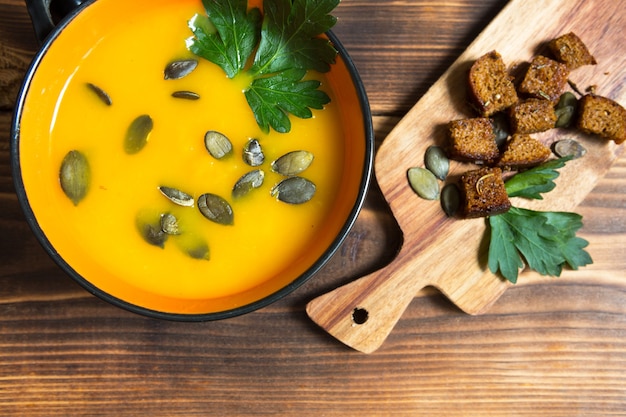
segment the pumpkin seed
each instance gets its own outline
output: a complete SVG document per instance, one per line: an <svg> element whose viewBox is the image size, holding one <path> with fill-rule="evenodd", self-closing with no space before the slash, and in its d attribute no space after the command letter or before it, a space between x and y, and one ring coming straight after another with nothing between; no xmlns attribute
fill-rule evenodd
<svg viewBox="0 0 626 417"><path fill-rule="evenodd" d="M578 100L576 96L576 95L571 92L567 91L562 94L559 98L559 100L556 106L557 107L569 106L576 107L578 104Z"/></svg>
<svg viewBox="0 0 626 417"><path fill-rule="evenodd" d="M174 215L170 213L166 213L162 215L160 220L161 230L165 233L169 235L177 235L181 234L180 228L178 223L178 219Z"/></svg>
<svg viewBox="0 0 626 417"><path fill-rule="evenodd" d="M424 160L426 168L432 172L438 179L443 180L445 179L449 171L449 160L444 151L442 147L436 146L429 146L426 151Z"/></svg>
<svg viewBox="0 0 626 417"><path fill-rule="evenodd" d="M153 128L153 121L149 115L142 115L133 120L128 129L126 135L124 145L125 152L128 154L137 154L147 143L148 137Z"/></svg>
<svg viewBox="0 0 626 417"><path fill-rule="evenodd" d="M174 203L181 206L190 207L194 206L194 200L192 196L182 191L175 188L164 186L157 187L161 193L167 198Z"/></svg>
<svg viewBox="0 0 626 417"><path fill-rule="evenodd" d="M91 170L87 158L80 152L76 150L72 150L66 154L61 164L59 176L61 188L67 197L73 202L75 206L86 196L90 186L91 176Z"/></svg>
<svg viewBox="0 0 626 417"><path fill-rule="evenodd" d="M271 195L280 201L291 204L301 204L309 201L314 195L316 191L316 187L314 183L302 177L294 176L283 180L272 188Z"/></svg>
<svg viewBox="0 0 626 417"><path fill-rule="evenodd" d="M231 154L233 149L232 144L228 138L223 134L219 132L215 131L206 132L204 140L206 149L213 157L217 159L221 159Z"/></svg>
<svg viewBox="0 0 626 417"><path fill-rule="evenodd" d="M574 116L576 109L570 106L566 106L558 109L555 109L555 113L557 117L555 124L555 128L566 128L571 126Z"/></svg>
<svg viewBox="0 0 626 417"><path fill-rule="evenodd" d="M203 216L212 221L224 225L232 225L234 222L234 214L232 208L228 202L220 196L211 193L207 193L200 196L197 203L199 209Z"/></svg>
<svg viewBox="0 0 626 417"><path fill-rule="evenodd" d="M504 113L500 112L492 116L491 121L495 138L496 143L499 148L502 148L510 135L510 128L508 118Z"/></svg>
<svg viewBox="0 0 626 417"><path fill-rule="evenodd" d="M197 242L196 246L189 247L186 252L189 256L195 259L199 259L210 260L210 254L208 244L201 242Z"/></svg>
<svg viewBox="0 0 626 417"><path fill-rule="evenodd" d="M555 107L555 112L557 116L557 120L555 123L555 127L559 127L564 128L571 126L578 106L578 101L576 97L572 92L566 92L561 95L557 104Z"/></svg>
<svg viewBox="0 0 626 417"><path fill-rule="evenodd" d="M249 172L243 175L236 183L232 191L233 198L239 198L249 193L253 188L259 188L263 184L264 180L264 172L258 169Z"/></svg>
<svg viewBox="0 0 626 417"><path fill-rule="evenodd" d="M439 184L434 174L430 171L424 168L414 167L408 170L407 174L410 185L415 192L421 197L428 200L436 200L439 196Z"/></svg>
<svg viewBox="0 0 626 417"><path fill-rule="evenodd" d="M180 236L177 242L178 245L181 250L193 259L208 260L210 259L210 253L209 246L205 240L198 236L193 234L189 234L184 236Z"/></svg>
<svg viewBox="0 0 626 417"><path fill-rule="evenodd" d="M294 151L287 153L271 163L272 170L284 176L292 176L300 174L310 166L315 156L310 152L302 150L298 151Z"/></svg>
<svg viewBox="0 0 626 417"><path fill-rule="evenodd" d="M560 157L564 157L571 156L575 159L579 158L585 155L587 151L580 143L572 139L563 139L554 143L553 150L556 155Z"/></svg>
<svg viewBox="0 0 626 417"><path fill-rule="evenodd" d="M94 84L90 83L87 83L88 88L95 93L98 98L105 104L109 106L113 103L109 95L103 90L99 87Z"/></svg>
<svg viewBox="0 0 626 417"><path fill-rule="evenodd" d="M265 157L260 144L257 139L251 139L244 145L243 152L243 159L245 163L253 167L259 166L263 164Z"/></svg>
<svg viewBox="0 0 626 417"><path fill-rule="evenodd" d="M194 92L190 91L176 91L171 94L173 98L177 98L191 100L198 100L200 97L200 95Z"/></svg>
<svg viewBox="0 0 626 417"><path fill-rule="evenodd" d="M164 76L165 80L174 80L182 78L186 76L192 72L197 66L199 62L195 59L187 59L183 60L176 60L169 63L166 67L164 71Z"/></svg>
<svg viewBox="0 0 626 417"><path fill-rule="evenodd" d="M140 234L146 242L152 245L164 248L164 245L167 240L168 236L162 229L160 217L154 221L145 221L144 217L138 215L136 223L138 230Z"/></svg>
<svg viewBox="0 0 626 417"><path fill-rule="evenodd" d="M460 206L460 202L461 198L459 189L457 185L453 183L450 183L443 187L441 191L441 195L440 200L442 208L448 217L453 217L457 212Z"/></svg>

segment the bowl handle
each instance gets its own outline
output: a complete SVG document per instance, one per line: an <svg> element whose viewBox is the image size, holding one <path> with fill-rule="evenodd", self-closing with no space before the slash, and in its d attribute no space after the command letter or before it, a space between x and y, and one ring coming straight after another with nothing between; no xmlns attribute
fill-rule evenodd
<svg viewBox="0 0 626 417"><path fill-rule="evenodd" d="M74 10L78 8L85 0L26 0L27 7L37 39L41 45L56 26L59 20L68 15Z"/></svg>

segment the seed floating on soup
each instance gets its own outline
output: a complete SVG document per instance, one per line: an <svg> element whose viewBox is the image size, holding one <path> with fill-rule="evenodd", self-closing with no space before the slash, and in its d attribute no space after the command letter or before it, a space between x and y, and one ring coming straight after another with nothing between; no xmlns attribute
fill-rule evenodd
<svg viewBox="0 0 626 417"><path fill-rule="evenodd" d="M249 172L243 175L236 183L232 191L233 198L238 198L242 197L247 194L252 190L259 187L263 184L265 175L263 170L258 169Z"/></svg>
<svg viewBox="0 0 626 417"><path fill-rule="evenodd" d="M72 150L66 154L62 162L59 176L61 188L67 197L76 205L86 196L90 186L91 176L91 170L87 158L80 152L76 150Z"/></svg>
<svg viewBox="0 0 626 417"><path fill-rule="evenodd" d="M315 156L310 152L302 150L289 152L271 163L272 170L284 176L292 176L300 174L310 166Z"/></svg>
<svg viewBox="0 0 626 417"><path fill-rule="evenodd" d="M87 87L93 92L94 92L99 99L105 104L108 106L112 105L112 100L108 94L102 89L94 84L90 83L87 83Z"/></svg>
<svg viewBox="0 0 626 417"><path fill-rule="evenodd" d="M243 151L243 159L245 163L253 167L259 166L263 164L265 157L262 149L258 140L256 139L250 139L245 145Z"/></svg>
<svg viewBox="0 0 626 417"><path fill-rule="evenodd" d="M186 252L189 256L195 259L202 259L209 260L209 248L207 244L203 242L197 242L199 243L195 246L188 248Z"/></svg>
<svg viewBox="0 0 626 417"><path fill-rule="evenodd" d="M316 187L314 183L302 177L299 177L290 177L282 181L273 187L271 191L271 195L280 201L291 204L302 204L308 202L312 198L316 191Z"/></svg>
<svg viewBox="0 0 626 417"><path fill-rule="evenodd" d="M203 216L216 223L224 225L233 225L234 221L234 214L232 208L228 202L220 196L211 193L207 193L200 196L198 200L198 207Z"/></svg>
<svg viewBox="0 0 626 417"><path fill-rule="evenodd" d="M181 250L190 257L194 259L199 259L208 261L210 259L210 255L209 244L202 237L195 234L187 234L180 236L178 236L176 242L180 250Z"/></svg>
<svg viewBox="0 0 626 417"><path fill-rule="evenodd" d="M181 233L179 225L178 220L172 213L166 213L161 216L160 225L161 223L161 230L165 233L169 235L180 235Z"/></svg>
<svg viewBox="0 0 626 417"><path fill-rule="evenodd" d="M164 196L172 202L178 205L188 207L192 207L194 204L194 200L192 196L178 189L170 187L164 186L160 186L158 189Z"/></svg>
<svg viewBox="0 0 626 417"><path fill-rule="evenodd" d="M149 135L153 128L153 123L152 118L148 115L142 115L133 120L127 131L124 143L124 149L127 154L135 154L142 150L147 143Z"/></svg>
<svg viewBox="0 0 626 417"><path fill-rule="evenodd" d="M166 67L164 71L164 80L175 80L180 79L190 74L198 65L198 61L194 59L188 59L186 60L176 60L169 63Z"/></svg>
<svg viewBox="0 0 626 417"><path fill-rule="evenodd" d="M232 144L226 135L216 131L211 130L206 133L204 138L205 146L210 155L217 159L221 159L231 154L233 149Z"/></svg>
<svg viewBox="0 0 626 417"><path fill-rule="evenodd" d="M172 97L181 99L192 100L197 100L201 97L200 96L199 94L191 91L181 90L183 91L176 91L172 93Z"/></svg>
<svg viewBox="0 0 626 417"><path fill-rule="evenodd" d="M178 236L176 241L179 248L186 254L190 257L194 259L203 260L210 260L210 251L208 243L204 239L197 235L193 234L187 234Z"/></svg>
<svg viewBox="0 0 626 417"><path fill-rule="evenodd" d="M161 217L154 219L146 219L143 215L138 215L136 219L136 225L138 230L140 234L146 242L152 245L164 248L165 243L168 238L168 234L162 230L161 221Z"/></svg>

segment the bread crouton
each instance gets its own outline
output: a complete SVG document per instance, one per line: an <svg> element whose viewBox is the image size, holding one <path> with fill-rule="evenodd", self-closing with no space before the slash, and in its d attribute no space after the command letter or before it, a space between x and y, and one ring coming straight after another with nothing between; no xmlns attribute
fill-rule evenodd
<svg viewBox="0 0 626 417"><path fill-rule="evenodd" d="M545 145L527 134L515 134L507 143L501 158L497 163L499 167L518 170L525 169L536 166L546 161L552 154L550 149Z"/></svg>
<svg viewBox="0 0 626 417"><path fill-rule="evenodd" d="M502 177L502 172L500 168L483 167L479 169L469 171L462 175L460 180L461 184L460 188L462 199L462 208L461 212L464 218L474 218L500 214L509 210L511 206Z"/></svg>
<svg viewBox="0 0 626 417"><path fill-rule="evenodd" d="M500 54L495 50L478 58L471 67L468 75L469 95L470 100L481 116L486 117L503 110L509 107L518 100L517 93L514 85Z"/></svg>
<svg viewBox="0 0 626 417"><path fill-rule="evenodd" d="M496 160L499 156L499 149L496 143L496 136L490 119L481 117L479 118L472 118L455 120L448 123L449 144L448 149L448 156L452 159L463 161L484 162L488 162Z"/></svg>
<svg viewBox="0 0 626 417"><path fill-rule="evenodd" d="M526 134L546 131L555 127L557 117L553 103L550 101L542 99L527 99L529 100L520 101L512 106L509 110L511 133L515 133Z"/></svg>
<svg viewBox="0 0 626 417"><path fill-rule="evenodd" d="M566 65L570 71L585 65L596 65L597 63L594 57L589 51L587 47L581 39L577 35L572 32L570 32L551 40L547 45L556 59L556 60Z"/></svg>
<svg viewBox="0 0 626 417"><path fill-rule="evenodd" d="M579 100L577 127L584 132L591 134L595 134L620 144L626 140L626 109L616 102L608 98L602 96L591 94L587 94Z"/></svg>
<svg viewBox="0 0 626 417"><path fill-rule="evenodd" d="M530 63L530 65L518 89L519 92L535 98L549 100L554 102L558 99L565 89L569 75L569 71L567 66L544 56L536 56Z"/></svg>

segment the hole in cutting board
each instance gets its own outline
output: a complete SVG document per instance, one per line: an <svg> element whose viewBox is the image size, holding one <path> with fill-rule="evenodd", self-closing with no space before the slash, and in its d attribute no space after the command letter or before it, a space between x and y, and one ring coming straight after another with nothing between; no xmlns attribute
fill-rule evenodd
<svg viewBox="0 0 626 417"><path fill-rule="evenodd" d="M366 309L357 307L353 310L352 315L352 320L355 324L360 325L364 324L368 320L369 316L369 312Z"/></svg>

